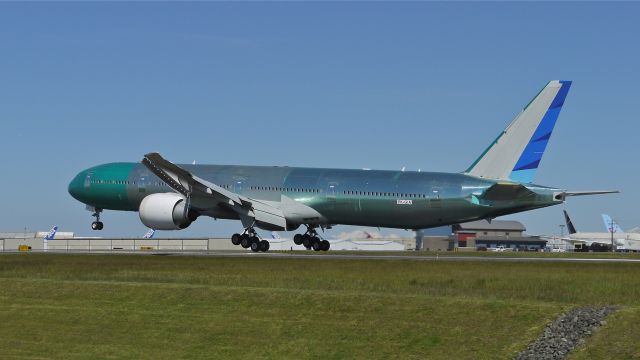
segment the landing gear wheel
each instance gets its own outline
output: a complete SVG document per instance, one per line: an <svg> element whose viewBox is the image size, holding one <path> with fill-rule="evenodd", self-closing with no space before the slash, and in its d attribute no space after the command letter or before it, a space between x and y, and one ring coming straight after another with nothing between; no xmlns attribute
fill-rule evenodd
<svg viewBox="0 0 640 360"><path fill-rule="evenodd" d="M246 249L250 247L251 245L250 237L247 235L245 234L241 236L241 240L240 245L244 248Z"/></svg>
<svg viewBox="0 0 640 360"><path fill-rule="evenodd" d="M231 240L232 244L235 245L239 245L241 242L242 238L240 234L235 233L235 234L232 235Z"/></svg>
<svg viewBox="0 0 640 360"><path fill-rule="evenodd" d="M260 251L260 242L252 242L250 246L250 247L253 252L257 252Z"/></svg>
<svg viewBox="0 0 640 360"><path fill-rule="evenodd" d="M307 229L306 233L302 234L296 234L293 239L294 243L297 245L303 244L307 250L312 249L316 251L324 250L326 246L328 250L328 242L325 244L322 239L320 239L316 230L317 225L311 224L306 224Z"/></svg>
<svg viewBox="0 0 640 360"><path fill-rule="evenodd" d="M98 221L96 221L91 224L92 231L93 230L102 230L103 228L103 223Z"/></svg>
<svg viewBox="0 0 640 360"><path fill-rule="evenodd" d="M322 240L321 243L321 250L324 251L328 251L330 249L330 245L329 241L325 240Z"/></svg>
<svg viewBox="0 0 640 360"><path fill-rule="evenodd" d="M100 214L102 211L102 209L100 209L96 208L94 213L91 215L96 218L95 219L95 220L91 225L92 230L102 230L103 228L103 224L100 220Z"/></svg>
<svg viewBox="0 0 640 360"><path fill-rule="evenodd" d="M259 242L260 246L260 251L265 252L267 252L268 251L270 247L270 243L268 241L264 240L263 240Z"/></svg>
<svg viewBox="0 0 640 360"><path fill-rule="evenodd" d="M303 245L308 249L312 248L311 247L311 236L307 234L303 234L305 235L302 235L302 245Z"/></svg>
<svg viewBox="0 0 640 360"><path fill-rule="evenodd" d="M320 251L322 248L322 244L321 240L317 237L313 237L311 241L311 245L314 251Z"/></svg>

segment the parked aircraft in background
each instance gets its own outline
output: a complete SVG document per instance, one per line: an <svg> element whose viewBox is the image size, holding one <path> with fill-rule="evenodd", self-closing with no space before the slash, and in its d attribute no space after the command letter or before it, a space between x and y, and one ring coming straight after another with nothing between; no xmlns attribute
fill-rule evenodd
<svg viewBox="0 0 640 360"><path fill-rule="evenodd" d="M55 238L55 236L58 230L58 226L56 225L54 225L50 231L43 235L43 247L44 251L48 251L48 241L50 240L54 240Z"/></svg>
<svg viewBox="0 0 640 360"><path fill-rule="evenodd" d="M625 233L621 228L610 216L606 214L601 214L602 218L604 222L607 232L611 233L611 232L620 234Z"/></svg>
<svg viewBox="0 0 640 360"><path fill-rule="evenodd" d="M43 240L54 240L56 234L58 230L58 226L56 225L54 226L53 226L51 230L47 233L45 235L43 238Z"/></svg>
<svg viewBox="0 0 640 360"><path fill-rule="evenodd" d="M142 223L151 228L161 230L185 229L200 216L240 220L245 231L231 235L232 243L256 251L268 251L270 242L258 238L256 228L274 231L291 231L303 226L307 229L293 237L294 242L316 250L329 250L330 243L318 237L317 228L330 228L335 225L351 225L408 229L422 229L502 216L563 203L570 196L611 193L615 191L576 192L533 184L533 180L572 82L555 80L548 83L465 172L457 173L256 166L173 164L157 153L146 154L141 163L113 163L96 166L80 172L70 183L69 192L76 199L88 205L96 219L91 228L98 230L104 227L99 216L104 209L138 211ZM474 119L473 126L482 126L480 121Z"/></svg>
<svg viewBox="0 0 640 360"><path fill-rule="evenodd" d="M607 232L578 232L565 209L564 214L567 228L569 233L568 237L562 239L573 244L582 244L583 246L578 246L577 249L584 248L583 250L602 250L606 248L610 248L612 244L612 229L613 231L613 245L615 250L624 251L640 251L640 234L634 233L625 233L620 227L610 216L603 214L602 215Z"/></svg>
<svg viewBox="0 0 640 360"><path fill-rule="evenodd" d="M154 229L150 229L144 234L143 239L151 239L153 238L155 234L155 230Z"/></svg>

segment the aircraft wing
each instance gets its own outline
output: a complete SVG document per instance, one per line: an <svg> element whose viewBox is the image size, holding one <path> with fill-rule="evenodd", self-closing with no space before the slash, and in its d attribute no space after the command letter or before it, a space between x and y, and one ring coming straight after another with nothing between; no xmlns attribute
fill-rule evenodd
<svg viewBox="0 0 640 360"><path fill-rule="evenodd" d="M157 153L149 153L144 156L142 163L151 171L174 190L186 197L188 206L193 201L197 202L200 207L212 208L216 206L224 206L236 212L245 227L253 226L257 222L271 225L286 230L286 219L282 210L277 207L267 203L240 195L198 177L190 172L167 160Z"/></svg>

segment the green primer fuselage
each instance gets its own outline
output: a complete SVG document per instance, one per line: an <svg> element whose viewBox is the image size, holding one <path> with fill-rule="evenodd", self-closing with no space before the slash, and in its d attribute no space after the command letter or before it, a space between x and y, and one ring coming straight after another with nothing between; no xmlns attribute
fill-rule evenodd
<svg viewBox="0 0 640 360"><path fill-rule="evenodd" d="M338 224L413 229L420 229L504 215L558 204L562 202L554 199L554 193L561 190L534 185L526 187L537 194L524 200L514 200L480 204L472 200L497 182L461 174L424 172L282 167L215 165L178 165L195 175L240 195L257 200L280 202L284 196L312 208L324 216L320 225L334 225ZM111 163L90 168L79 173L69 185L69 192L76 199L96 209L137 211L143 198L149 194L173 191L141 163ZM217 218L238 219L236 213L222 206L200 207L194 202L193 206L202 214ZM291 224L292 229L302 224Z"/></svg>

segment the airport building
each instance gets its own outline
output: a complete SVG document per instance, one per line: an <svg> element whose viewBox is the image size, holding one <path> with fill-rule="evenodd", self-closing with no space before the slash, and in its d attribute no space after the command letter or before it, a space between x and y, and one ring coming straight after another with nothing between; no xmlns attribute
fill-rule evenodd
<svg viewBox="0 0 640 360"><path fill-rule="evenodd" d="M472 222L454 225L452 229L454 239L459 249L485 250L491 248L497 248L501 247L524 251L538 251L546 246L547 241L538 237L525 235L526 228L523 224L517 221L505 221L495 220L490 222L486 220L482 220Z"/></svg>

